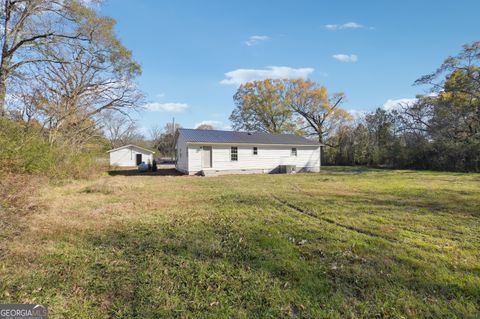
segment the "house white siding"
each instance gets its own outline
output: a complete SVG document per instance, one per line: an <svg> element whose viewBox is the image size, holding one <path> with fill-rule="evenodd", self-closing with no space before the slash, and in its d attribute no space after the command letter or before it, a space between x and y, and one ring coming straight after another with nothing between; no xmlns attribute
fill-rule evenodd
<svg viewBox="0 0 480 319"><path fill-rule="evenodd" d="M188 159L189 157L187 151L188 153L187 145L183 137L184 136L179 135L177 139L176 148L176 169L181 172L186 173L188 173Z"/></svg>
<svg viewBox="0 0 480 319"><path fill-rule="evenodd" d="M202 161L201 146L199 145L194 145L190 144L189 146L188 144L188 170L189 174L195 174L199 173L202 169ZM213 157L211 161L214 161ZM212 152L213 154L213 150L212 148Z"/></svg>
<svg viewBox="0 0 480 319"><path fill-rule="evenodd" d="M179 144L184 144L188 152L188 156L185 169L185 162L177 161L177 169L189 174L200 174L204 169L202 166L202 146L212 146L212 167L204 170L212 171L216 174L261 173L267 173L276 171L280 165L295 165L297 171L305 171L318 172L320 169L320 147L318 146L255 145L247 145L209 144L207 143L202 145L198 144L187 143L180 141L176 147L183 147ZM238 148L238 161L231 161L231 146ZM296 148L297 152L296 156L292 155L292 148ZM254 155L253 148L257 146L257 155Z"/></svg>
<svg viewBox="0 0 480 319"><path fill-rule="evenodd" d="M120 148L110 151L110 166L131 167L136 166L136 158L137 154L141 154L143 162L148 163L153 161L153 156L152 152L133 146L129 146Z"/></svg>

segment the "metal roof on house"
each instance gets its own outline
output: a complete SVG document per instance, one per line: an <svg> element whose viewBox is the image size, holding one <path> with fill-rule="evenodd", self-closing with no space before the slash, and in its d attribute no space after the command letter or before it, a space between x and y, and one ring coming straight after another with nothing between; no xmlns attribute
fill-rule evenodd
<svg viewBox="0 0 480 319"><path fill-rule="evenodd" d="M240 132L232 131L210 130L188 129L180 128L178 130L186 142L195 143L208 143L231 144L261 144L284 145L297 145L320 146L318 142L310 140L306 138L292 134L274 134L259 132Z"/></svg>

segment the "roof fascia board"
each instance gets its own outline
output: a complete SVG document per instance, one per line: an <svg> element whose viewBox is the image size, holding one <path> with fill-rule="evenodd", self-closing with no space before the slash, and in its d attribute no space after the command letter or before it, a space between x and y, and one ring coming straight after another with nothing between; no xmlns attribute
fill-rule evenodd
<svg viewBox="0 0 480 319"><path fill-rule="evenodd" d="M268 145L275 146L301 146L316 147L323 146L320 144L314 144L316 145L308 144L280 144L276 143L276 144L271 143L265 144L267 143L256 143L228 142L188 142L188 141L185 143L192 145L244 145L248 146L265 145L270 146Z"/></svg>

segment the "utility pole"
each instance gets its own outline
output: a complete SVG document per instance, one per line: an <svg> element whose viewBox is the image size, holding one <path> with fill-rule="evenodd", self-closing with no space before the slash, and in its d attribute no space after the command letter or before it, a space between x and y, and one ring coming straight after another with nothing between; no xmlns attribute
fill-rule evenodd
<svg viewBox="0 0 480 319"><path fill-rule="evenodd" d="M172 145L171 160L173 161L175 154L175 158L176 160L175 140L175 119L173 116L172 121Z"/></svg>

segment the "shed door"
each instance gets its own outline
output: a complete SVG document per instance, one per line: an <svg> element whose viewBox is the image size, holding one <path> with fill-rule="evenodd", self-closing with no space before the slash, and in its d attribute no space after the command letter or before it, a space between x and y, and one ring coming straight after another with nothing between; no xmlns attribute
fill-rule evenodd
<svg viewBox="0 0 480 319"><path fill-rule="evenodd" d="M136 154L136 165L139 166L137 165L141 164L142 160L142 154Z"/></svg>
<svg viewBox="0 0 480 319"><path fill-rule="evenodd" d="M202 168L211 168L212 166L212 147L210 146L203 146L202 151Z"/></svg>

